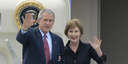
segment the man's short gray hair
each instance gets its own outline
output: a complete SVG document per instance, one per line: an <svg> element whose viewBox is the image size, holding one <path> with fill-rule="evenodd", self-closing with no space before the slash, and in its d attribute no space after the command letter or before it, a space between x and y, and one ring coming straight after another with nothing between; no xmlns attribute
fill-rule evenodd
<svg viewBox="0 0 128 64"><path fill-rule="evenodd" d="M41 10L40 11L38 15L39 20L41 20L42 16L42 15L45 11L46 13L53 14L53 20L54 22L55 16L52 10L48 9L43 9Z"/></svg>

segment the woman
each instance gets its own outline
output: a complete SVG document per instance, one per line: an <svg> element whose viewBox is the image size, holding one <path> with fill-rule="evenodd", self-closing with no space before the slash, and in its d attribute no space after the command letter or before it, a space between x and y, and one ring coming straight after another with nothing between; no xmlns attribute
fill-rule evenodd
<svg viewBox="0 0 128 64"><path fill-rule="evenodd" d="M75 19L73 19L68 22L67 23L65 29L65 33L64 31L65 35L69 38L69 40L65 47L65 48L66 64L90 64L90 61L92 57L98 64L102 64L106 61L106 57L103 53L100 48L101 42L102 40L99 41L95 36L94 38L94 42L93 44L90 40L89 43L83 43L80 39L81 35L82 37L83 31L83 27L80 21L81 20Z"/></svg>

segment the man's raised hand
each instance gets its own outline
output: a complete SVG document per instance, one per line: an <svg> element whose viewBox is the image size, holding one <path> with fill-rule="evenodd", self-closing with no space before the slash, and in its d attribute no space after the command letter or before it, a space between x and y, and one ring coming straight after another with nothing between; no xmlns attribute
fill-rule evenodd
<svg viewBox="0 0 128 64"><path fill-rule="evenodd" d="M29 14L25 14L25 19L22 15L23 25L23 31L26 31L31 25L32 27L32 24L36 21L31 19L32 17L33 16Z"/></svg>

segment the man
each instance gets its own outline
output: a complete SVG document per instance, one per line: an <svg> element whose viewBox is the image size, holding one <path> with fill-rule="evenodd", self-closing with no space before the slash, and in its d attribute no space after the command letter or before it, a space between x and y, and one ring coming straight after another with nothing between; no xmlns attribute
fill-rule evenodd
<svg viewBox="0 0 128 64"><path fill-rule="evenodd" d="M19 31L17 35L16 40L22 44L23 46L23 64L63 64L65 63L64 52L64 47L63 40L58 36L50 31L55 21L53 20L55 20L55 16L53 12L51 10L47 9L44 9L39 12L37 22L38 20L39 27L34 29L29 27L35 22L35 20L31 20L32 16L33 15L26 14L24 19L24 17L22 17L23 22L23 26ZM57 60L59 59L59 55L61 56L61 60Z"/></svg>

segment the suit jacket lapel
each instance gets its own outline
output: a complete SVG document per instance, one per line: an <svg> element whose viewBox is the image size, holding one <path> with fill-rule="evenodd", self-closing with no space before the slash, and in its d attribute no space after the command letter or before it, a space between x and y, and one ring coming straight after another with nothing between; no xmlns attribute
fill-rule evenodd
<svg viewBox="0 0 128 64"><path fill-rule="evenodd" d="M44 50L44 46L42 36L39 30L39 28L37 28L36 31L37 37L36 35L37 39L36 42L37 40L37 44L42 56L43 56L43 60L45 57Z"/></svg>
<svg viewBox="0 0 128 64"><path fill-rule="evenodd" d="M57 45L56 47L57 43L56 40L55 42L56 38L54 34L50 32L52 40L52 58L55 56L56 52L56 51Z"/></svg>

